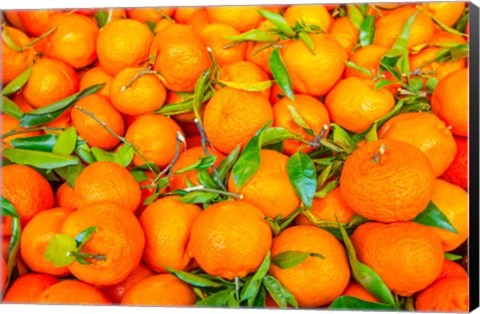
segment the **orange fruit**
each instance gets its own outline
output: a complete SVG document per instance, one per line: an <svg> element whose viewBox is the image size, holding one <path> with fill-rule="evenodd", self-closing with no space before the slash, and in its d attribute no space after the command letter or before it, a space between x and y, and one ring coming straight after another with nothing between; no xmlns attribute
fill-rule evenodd
<svg viewBox="0 0 480 314"><path fill-rule="evenodd" d="M2 196L8 200L15 208L20 217L22 227L32 218L41 211L52 208L54 204L54 195L49 183L45 178L32 168L23 165L11 164L1 168L2 172L2 183L0 189ZM10 235L10 229L11 217L2 217L3 235Z"/></svg>
<svg viewBox="0 0 480 314"><path fill-rule="evenodd" d="M220 23L229 25L235 28L240 32L244 32L249 30L255 27L263 18L257 11L263 8L260 6L213 6L211 7L207 7L206 9L210 23Z"/></svg>
<svg viewBox="0 0 480 314"><path fill-rule="evenodd" d="M210 206L200 213L194 223L191 231L189 248L196 261L205 272L213 276L219 276L230 280L236 277L244 277L248 274L257 270L271 247L272 233L260 210L244 201L223 201Z"/></svg>
<svg viewBox="0 0 480 314"><path fill-rule="evenodd" d="M469 312L469 282L468 278L454 277L448 277L437 281L429 287L418 294L415 300L415 306L416 310L421 311L459 312Z"/></svg>
<svg viewBox="0 0 480 314"><path fill-rule="evenodd" d="M466 6L466 2L457 2L449 2L427 3L423 4L429 12L437 19L442 23L450 27L454 25L462 15Z"/></svg>
<svg viewBox="0 0 480 314"><path fill-rule="evenodd" d="M98 66L90 69L84 74L80 80L80 90L83 90L88 87L99 84L105 84L97 93L103 96L110 97L110 90L113 79L113 76L106 72L102 67Z"/></svg>
<svg viewBox="0 0 480 314"><path fill-rule="evenodd" d="M41 59L36 61L32 68L31 74L23 90L25 98L31 106L37 108L46 106L69 96L75 93L79 90L79 79L73 68L65 62L59 60L46 58Z"/></svg>
<svg viewBox="0 0 480 314"><path fill-rule="evenodd" d="M52 34L47 37L46 50L46 56L63 61L75 68L82 68L87 66L93 62L96 58L96 43L99 31L95 22L91 19L83 15L77 14L59 14L52 17L50 21L50 28L56 27L57 28Z"/></svg>
<svg viewBox="0 0 480 314"><path fill-rule="evenodd" d="M188 20L186 24L191 26L193 31L197 33L200 33L203 28L210 24L207 11L205 8L202 8L192 14Z"/></svg>
<svg viewBox="0 0 480 314"><path fill-rule="evenodd" d="M198 79L211 65L211 60L207 50L200 40L200 38L189 26L177 24L173 24L164 28L161 32L157 34L155 40L158 46L158 51L154 65L154 69L160 72L161 76L165 79L167 89L180 92L192 92Z"/></svg>
<svg viewBox="0 0 480 314"><path fill-rule="evenodd" d="M291 40L285 43L282 53L283 59L291 79L294 91L301 94L307 94L313 96L321 96L326 94L336 83L342 76L347 58L347 54L345 50L334 38L327 34L318 34L316 35L309 35L314 45L314 54L309 49L303 41L299 41Z"/></svg>
<svg viewBox="0 0 480 314"><path fill-rule="evenodd" d="M270 269L270 273L279 280L284 287L294 295L300 307L318 307L329 303L341 295L349 283L350 275L350 270L345 250L340 242L330 233L322 229L311 226L294 226L284 230L273 240L271 253L273 257L284 252L291 251L320 254L323 258L316 256L308 256L302 263L290 268L282 269L272 263Z"/></svg>
<svg viewBox="0 0 480 314"><path fill-rule="evenodd" d="M397 39L401 32L404 25L410 17L420 10L412 6L403 6L393 10L387 15L385 15L377 19L375 25L375 33L374 44L390 48ZM434 23L430 17L424 12L420 12L416 17L411 27L410 34L408 38L407 47L409 49L418 45L429 43L435 32Z"/></svg>
<svg viewBox="0 0 480 314"><path fill-rule="evenodd" d="M369 82L356 77L351 77L342 80L336 84L332 90L330 91L325 99L325 103L330 113L331 120L339 125L343 128L355 133L360 133L366 130L378 119L382 117L392 110L395 105L395 100L392 94L385 89L374 90L373 85Z"/></svg>
<svg viewBox="0 0 480 314"><path fill-rule="evenodd" d="M40 294L51 286L59 282L59 280L53 276L44 274L30 273L19 277L14 281L12 283L6 292L5 296L2 302L9 303L36 303L38 298Z"/></svg>
<svg viewBox="0 0 480 314"><path fill-rule="evenodd" d="M437 178L434 185L434 190L432 198L432 201L447 218L452 226L453 226L458 233L453 233L447 230L432 227L431 230L438 235L441 240L444 250L448 252L453 250L460 246L468 237L469 232L468 223L468 193L460 187Z"/></svg>
<svg viewBox="0 0 480 314"><path fill-rule="evenodd" d="M178 174L175 173L181 170L194 164L201 158L205 158L206 156L204 151L201 146L199 147L193 147L188 149L181 153L178 159L173 166L172 171L172 175L170 178L170 184L169 186L171 190L183 189L188 187L187 180L196 186L200 184L199 180L197 176L197 170L192 170L188 171ZM217 157L213 166L218 167L225 156L224 155L209 148L208 149L211 156ZM207 171L211 174L213 171L210 167Z"/></svg>
<svg viewBox="0 0 480 314"><path fill-rule="evenodd" d="M125 68L116 75L113 80L110 91L110 95L112 103L117 110L124 114L136 116L155 111L161 108L165 102L167 93L165 88L161 81L156 75L150 74L141 75L142 68Z"/></svg>
<svg viewBox="0 0 480 314"><path fill-rule="evenodd" d="M239 189L234 180L233 174L230 175L228 182L228 190L243 195L242 199L260 209L265 216L275 219L280 215L282 219L287 217L295 211L300 205L300 200L290 182L287 171L287 167L288 157L274 150L263 149L260 153L261 161L259 169L255 173L246 183L244 186Z"/></svg>
<svg viewBox="0 0 480 314"><path fill-rule="evenodd" d="M461 187L467 191L468 185L468 139L460 137L455 137L455 140L457 148L457 152L453 161L450 165L448 169L443 173L442 178L447 181L451 183Z"/></svg>
<svg viewBox="0 0 480 314"><path fill-rule="evenodd" d="M16 131L27 130L25 128L20 127L20 121L6 114L2 114L0 115L2 123L2 135L3 135L11 131ZM12 135L2 138L2 141L5 147L11 147L9 143L11 140L19 138L26 138L41 135L41 131L28 131L30 132L25 132Z"/></svg>
<svg viewBox="0 0 480 314"><path fill-rule="evenodd" d="M359 284L352 280L342 294L343 295L347 296L351 296L368 302L381 303L382 303L369 292Z"/></svg>
<svg viewBox="0 0 480 314"><path fill-rule="evenodd" d="M402 222L386 224L369 222L359 225L350 238L360 261L370 267L382 278L385 283L393 292L402 296L410 296L414 293L423 290L429 285L440 275L444 259L443 250L439 238L426 227L413 222Z"/></svg>
<svg viewBox="0 0 480 314"><path fill-rule="evenodd" d="M206 134L214 147L223 153L228 154L238 145L245 146L250 139L269 121L273 120L273 115L271 106L268 100L263 94L256 92L250 92L239 90L233 88L225 87L214 94L205 108L204 117L204 125Z"/></svg>
<svg viewBox="0 0 480 314"><path fill-rule="evenodd" d="M10 24L10 25L18 30L23 31L21 32L26 32L26 29L21 20L18 13L22 11L14 10L5 10L4 13L6 19Z"/></svg>
<svg viewBox="0 0 480 314"><path fill-rule="evenodd" d="M177 133L180 133L183 137L183 133L179 126L170 118L161 115L153 114L148 114L140 117L134 122L130 126L127 130L125 137L129 142L133 144L148 161L153 163L162 168L166 167L173 159L175 154L177 143ZM136 166L142 165L146 162L136 154L133 161ZM181 144L182 151L184 144Z"/></svg>
<svg viewBox="0 0 480 314"><path fill-rule="evenodd" d="M450 32L442 31L437 31L434 35L431 41L431 44L445 44L452 43L463 44L467 43L466 39L461 36L449 33Z"/></svg>
<svg viewBox="0 0 480 314"><path fill-rule="evenodd" d="M141 262L128 277L123 281L114 285L108 286L104 286L99 288L101 292L105 294L112 302L116 303L120 303L123 297L128 290L142 280L149 277L154 275L155 273Z"/></svg>
<svg viewBox="0 0 480 314"><path fill-rule="evenodd" d="M443 264L441 273L437 279L437 281L447 277L455 277L468 278L468 275L464 268L455 262L445 259Z"/></svg>
<svg viewBox="0 0 480 314"><path fill-rule="evenodd" d="M270 64L270 58L271 54L274 49L269 42L255 42L251 41L247 42L247 46L245 54L246 61L252 62L256 64L260 67L267 73L271 73ZM256 29L268 32L276 27L272 23L267 20L260 23ZM287 41L285 40L277 42L281 45ZM273 38L277 38L277 35L271 34Z"/></svg>
<svg viewBox="0 0 480 314"><path fill-rule="evenodd" d="M351 55L354 47L358 41L359 31L352 23L348 17L341 17L332 21L330 32L331 36L337 40L340 44L347 52L348 55Z"/></svg>
<svg viewBox="0 0 480 314"><path fill-rule="evenodd" d="M186 138L187 147L192 148L197 147L201 147L202 143L202 140L200 135L194 135Z"/></svg>
<svg viewBox="0 0 480 314"><path fill-rule="evenodd" d="M433 167L434 173L436 177L440 176L449 166L455 158L456 146L454 138L451 132L440 119L433 114L425 112L411 112L398 115L388 120L380 129L378 133L379 138L384 139L388 139L400 141L410 144L418 148L427 155Z"/></svg>
<svg viewBox="0 0 480 314"><path fill-rule="evenodd" d="M254 63L247 61L238 61L222 66L219 71L218 76L219 80L227 82L235 83L248 86L253 86L259 83L266 82L270 80L268 74L262 70L259 66ZM270 93L271 87L259 91L263 94L268 98L270 98Z"/></svg>
<svg viewBox="0 0 480 314"><path fill-rule="evenodd" d="M203 44L211 49L214 57L219 66L243 60L245 56L246 43L241 43L231 47L225 47L233 43L226 37L232 36L236 36L241 33L233 27L225 24L213 23L203 28L199 35Z"/></svg>
<svg viewBox="0 0 480 314"><path fill-rule="evenodd" d="M53 17L62 12L59 10L46 9L42 10L18 10L18 16L23 24L29 35L36 36L40 36L45 33L51 29L50 24L49 26L50 21Z"/></svg>
<svg viewBox="0 0 480 314"><path fill-rule="evenodd" d="M72 126L72 120L71 116L72 108L68 108L70 109L65 110L62 114L50 122L45 124L44 126L46 127L67 129L68 127ZM47 132L44 133L60 134L62 130L51 130Z"/></svg>
<svg viewBox="0 0 480 314"><path fill-rule="evenodd" d="M90 285L80 281L72 280L65 280L51 286L45 290L40 295L37 300L38 303L47 304L83 304L94 305L111 304L111 301L97 289Z"/></svg>
<svg viewBox="0 0 480 314"><path fill-rule="evenodd" d="M274 120L274 126L280 127L284 128L293 134L308 141L313 140L314 136L310 135L299 125L295 121L290 110L290 106L294 108L303 120L316 135L320 133L325 125L330 126L330 121L329 114L324 104L315 98L307 95L302 95L296 94L294 102L287 97L285 97L280 100L273 106ZM313 149L307 145L295 139L288 139L283 142L284 154L291 155L300 150L307 153L312 151ZM325 135L325 138L328 134L328 129Z"/></svg>
<svg viewBox="0 0 480 314"><path fill-rule="evenodd" d="M89 254L101 254L105 256L105 260L99 260L93 259L91 264L81 264L75 261L67 267L75 277L87 283L103 286L116 284L126 279L140 262L145 243L144 234L139 222L132 212L125 207L115 203L105 202L98 202L87 206L81 207L69 215L65 221L62 228L62 233L75 238L81 232L88 228L93 227L97 228L91 237L82 248L82 252Z"/></svg>
<svg viewBox="0 0 480 314"><path fill-rule="evenodd" d="M120 19L111 22L102 28L97 39L97 52L99 64L110 74L115 75L123 69L127 67L137 67L148 60L150 47L153 41L153 35L148 26L132 19Z"/></svg>
<svg viewBox="0 0 480 314"><path fill-rule="evenodd" d="M78 208L78 202L79 202L75 193L74 189L67 184L68 183L63 183L57 190L55 194L55 205L58 207L69 209L74 209Z"/></svg>
<svg viewBox="0 0 480 314"><path fill-rule="evenodd" d="M141 191L139 185L127 170L118 164L107 161L98 161L87 166L76 179L74 188L80 207L82 207L99 202L113 202L131 212L135 211L139 205L141 200Z"/></svg>
<svg viewBox="0 0 480 314"><path fill-rule="evenodd" d="M427 75L435 77L441 79L451 73L466 67L467 63L466 59L461 59L457 61L446 61L441 63L439 62L432 62L436 57L443 49L441 48L426 48L421 51L417 54L411 56L410 61L410 66L412 71L420 70ZM429 74L432 72L434 74Z"/></svg>
<svg viewBox="0 0 480 314"><path fill-rule="evenodd" d="M304 23L309 26L314 25L319 27L324 32L328 32L333 19L324 5L292 5L285 10L283 17L288 24L293 27L297 23Z"/></svg>
<svg viewBox="0 0 480 314"><path fill-rule="evenodd" d="M193 14L202 9L199 7L177 7L175 10L174 16L174 20L178 23L183 24L187 24L189 20Z"/></svg>
<svg viewBox="0 0 480 314"><path fill-rule="evenodd" d="M433 194L435 176L429 158L417 148L407 143L387 139L368 142L357 149L346 159L340 178L340 188L342 196L349 207L358 214L368 219L383 222L407 221L414 218L427 207Z"/></svg>
<svg viewBox="0 0 480 314"><path fill-rule="evenodd" d="M21 52L18 52L12 49L7 45L2 36L2 85L6 86L9 82L18 76L28 68L32 63L34 58L35 50L32 48L28 48ZM13 27L5 26L4 31L8 32L13 42L20 47L24 46L30 42L30 40L27 35Z"/></svg>
<svg viewBox="0 0 480 314"><path fill-rule="evenodd" d="M431 104L432 112L438 116L442 120L450 127L453 134L456 135L466 137L468 134L468 96L469 92L468 83L468 69L462 69L449 74L449 75L440 80L432 94Z"/></svg>
<svg viewBox="0 0 480 314"><path fill-rule="evenodd" d="M163 14L168 16L172 16L175 9L167 7L158 7L156 8L134 8L126 9L127 14L130 19L136 20L142 23L150 22L155 23L163 19Z"/></svg>
<svg viewBox="0 0 480 314"><path fill-rule="evenodd" d="M344 223L349 223L351 219L355 214L352 210L346 203L341 194L339 186L333 190L324 198L314 198L312 204L311 212L314 216L320 220L324 220L328 221ZM307 225L314 225L303 215L299 215L296 219L296 224Z"/></svg>
<svg viewBox="0 0 480 314"><path fill-rule="evenodd" d="M20 249L21 255L24 261L32 271L46 274L58 277L64 277L71 273L66 267L56 267L54 263L44 257L48 244L53 237L61 231L63 223L72 211L71 209L55 208L40 212L32 218L22 231Z"/></svg>
<svg viewBox="0 0 480 314"><path fill-rule="evenodd" d="M87 141L90 146L105 149L112 149L121 141L116 137L115 137L108 131L101 124L91 117L77 108L81 108L94 115L97 119L101 121L111 130L121 137L124 133L124 123L122 115L117 111L108 98L99 94L93 94L82 98L75 104L71 113L71 119L78 133L83 139Z"/></svg>
<svg viewBox="0 0 480 314"><path fill-rule="evenodd" d="M189 243L192 225L201 212L201 208L195 205L182 203L177 197L167 197L158 200L148 206L143 212L139 220L145 234L146 243L143 255L143 259L146 264L155 271L162 273L166 272L165 266L180 270L186 270L191 261L192 257L187 249L188 241Z"/></svg>
<svg viewBox="0 0 480 314"><path fill-rule="evenodd" d="M154 28L153 31L154 34L158 34L160 32L165 28L170 25L174 23L168 19L164 19L166 18L162 19L156 23Z"/></svg>
<svg viewBox="0 0 480 314"><path fill-rule="evenodd" d="M350 61L359 66L365 68L371 72L372 76L376 76L379 72L380 64L381 59L388 50L388 48L382 46L376 45L369 45L360 48L351 54L349 61ZM364 73L350 67L346 67L345 72L345 76L346 78L354 76L363 79L371 79L371 77ZM388 75L387 72L385 72L385 75Z"/></svg>
<svg viewBox="0 0 480 314"><path fill-rule="evenodd" d="M193 305L195 302L197 297L190 286L174 276L169 274L161 274L146 278L139 282L128 290L123 297L121 304L124 305L136 305L175 306L186 306Z"/></svg>

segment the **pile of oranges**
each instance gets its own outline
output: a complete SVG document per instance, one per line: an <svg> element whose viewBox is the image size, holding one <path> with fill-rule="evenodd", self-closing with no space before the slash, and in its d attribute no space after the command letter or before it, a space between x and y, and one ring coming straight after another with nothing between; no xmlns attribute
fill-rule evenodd
<svg viewBox="0 0 480 314"><path fill-rule="evenodd" d="M106 304L170 306L257 307L443 311L463 312L469 309L467 262L468 222L468 4L461 2L429 3L156 8L5 11L2 29L2 162L1 175L2 216L1 301L7 303Z"/></svg>

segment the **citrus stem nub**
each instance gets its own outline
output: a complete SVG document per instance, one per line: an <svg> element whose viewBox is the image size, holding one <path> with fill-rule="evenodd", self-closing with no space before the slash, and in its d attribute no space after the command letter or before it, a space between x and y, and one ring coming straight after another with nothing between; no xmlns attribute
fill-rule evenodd
<svg viewBox="0 0 480 314"><path fill-rule="evenodd" d="M384 144L382 144L379 148L376 154L372 157L372 161L379 164L381 156L385 153L386 148Z"/></svg>

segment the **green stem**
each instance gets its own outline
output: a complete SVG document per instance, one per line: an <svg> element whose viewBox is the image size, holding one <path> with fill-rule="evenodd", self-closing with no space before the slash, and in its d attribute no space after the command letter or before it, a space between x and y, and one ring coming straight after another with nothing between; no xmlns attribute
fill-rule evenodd
<svg viewBox="0 0 480 314"><path fill-rule="evenodd" d="M313 149L317 149L320 148L321 144L320 142L324 137L328 129L328 125L326 123L322 128L322 129L319 133L313 140L308 143Z"/></svg>
<svg viewBox="0 0 480 314"><path fill-rule="evenodd" d="M61 128L45 127L37 127L35 128L30 128L26 129L14 130L7 132L0 136L0 139L3 139L10 136L19 134L31 132L36 131L61 131L65 130L65 128Z"/></svg>
<svg viewBox="0 0 480 314"><path fill-rule="evenodd" d="M234 279L235 285L235 294L237 302L240 302L239 291L240 290L239 287L239 277L237 276L236 275Z"/></svg>

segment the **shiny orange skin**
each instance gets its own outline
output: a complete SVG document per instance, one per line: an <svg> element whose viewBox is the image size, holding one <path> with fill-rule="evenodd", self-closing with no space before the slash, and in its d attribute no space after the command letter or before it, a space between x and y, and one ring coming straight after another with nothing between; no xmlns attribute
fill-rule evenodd
<svg viewBox="0 0 480 314"><path fill-rule="evenodd" d="M446 61L441 63L437 62L432 62L436 57L443 49L434 47L424 49L417 54L412 56L410 59L410 66L412 71L420 70L428 75L441 79L451 73L464 68L467 66L467 59L461 59L457 61ZM428 73L433 71L433 74Z"/></svg>
<svg viewBox="0 0 480 314"><path fill-rule="evenodd" d="M418 148L427 155L433 167L435 176L438 177L442 175L455 158L456 148L456 144L453 136L451 132L440 119L433 114L424 112L411 112L398 115L390 119L382 126L378 132L378 137L382 139L388 139L401 141L412 145Z"/></svg>
<svg viewBox="0 0 480 314"><path fill-rule="evenodd" d="M99 31L96 23L86 16L78 14L59 14L51 18L50 24L50 28L56 27L57 28L52 34L48 36L46 46L46 56L63 61L75 68L82 68L87 66L93 62L96 58L96 44Z"/></svg>
<svg viewBox="0 0 480 314"><path fill-rule="evenodd" d="M55 194L55 206L60 207L68 209L74 209L78 208L78 204L79 202L75 194L75 190L66 183L63 183L57 190Z"/></svg>
<svg viewBox="0 0 480 314"><path fill-rule="evenodd" d="M183 24L187 24L192 15L202 9L199 7L178 7L175 9L174 16L174 20L178 23Z"/></svg>
<svg viewBox="0 0 480 314"><path fill-rule="evenodd" d="M123 297L128 290L142 280L154 275L155 273L149 268L142 263L140 263L128 277L123 281L114 285L99 287L99 290L107 296L112 302L116 304L120 303Z"/></svg>
<svg viewBox="0 0 480 314"><path fill-rule="evenodd" d="M432 231L438 235L441 240L443 247L446 252L451 251L457 248L467 239L469 234L468 221L468 193L460 187L437 178L435 182L432 201L447 218L452 226L454 227L457 233L438 228L431 228Z"/></svg>
<svg viewBox="0 0 480 314"><path fill-rule="evenodd" d="M188 187L187 180L196 186L201 184L200 183L197 176L198 170L192 170L178 174L176 172L194 164L202 158L206 157L205 153L202 147L192 147L181 153L178 159L173 166L172 171L172 175L170 178L170 184L169 186L171 190L183 189ZM208 147L209 154L216 157L214 165L217 169L221 162L225 157L222 153L217 152L209 148ZM212 167L208 169L209 174L213 173Z"/></svg>
<svg viewBox="0 0 480 314"><path fill-rule="evenodd" d="M64 222L72 211L71 209L55 208L40 212L32 218L22 231L20 246L20 252L24 261L32 271L46 274L58 277L64 277L70 274L70 271L65 267L56 267L54 263L44 257L48 245L50 241L55 235L60 233Z"/></svg>
<svg viewBox="0 0 480 314"><path fill-rule="evenodd" d="M113 202L131 212L135 211L139 205L141 200L141 191L139 185L125 168L116 163L108 161L97 161L87 166L76 179L74 189L79 202L80 207L91 205L98 202Z"/></svg>
<svg viewBox="0 0 480 314"><path fill-rule="evenodd" d="M192 226L189 248L196 261L203 270L210 275L217 276L230 280L236 277L243 278L248 274L257 270L271 246L272 240L272 233L260 210L244 201L223 201L210 206L200 213Z"/></svg>
<svg viewBox="0 0 480 314"><path fill-rule="evenodd" d="M455 140L457 148L457 152L453 161L448 168L443 174L441 178L451 183L459 186L466 190L468 189L468 139L460 137L455 137Z"/></svg>
<svg viewBox="0 0 480 314"><path fill-rule="evenodd" d="M36 108L43 107L51 104L75 93L79 90L79 81L78 76L71 66L64 62L56 59L43 58L36 61L32 68L32 71L29 79L23 89L24 96L30 105Z"/></svg>
<svg viewBox="0 0 480 314"><path fill-rule="evenodd" d="M376 32L375 33L374 44L390 48L394 43L401 32L404 24L410 17L419 10L413 6L403 6L391 11L389 14L377 19L375 25ZM420 12L416 17L412 25L409 38L408 36L407 48L411 48L421 44L425 44L429 42L435 33L434 23L430 17L424 12Z"/></svg>
<svg viewBox="0 0 480 314"><path fill-rule="evenodd" d="M352 54L353 47L355 46L358 40L359 35L359 31L352 23L348 17L341 17L334 20L331 25L330 32L331 36L335 38L347 52L349 56Z"/></svg>
<svg viewBox="0 0 480 314"><path fill-rule="evenodd" d="M457 35L444 31L437 31L434 35L431 41L432 44L445 44L452 43L463 44L467 43L467 41L464 37Z"/></svg>
<svg viewBox="0 0 480 314"><path fill-rule="evenodd" d="M62 233L74 237L84 230L91 227L96 227L97 229L82 248L82 252L92 254L101 254L105 256L105 260L91 260L91 264L83 265L75 261L67 267L75 277L87 283L94 285L111 285L116 284L126 279L140 262L145 243L143 230L134 214L125 208L115 203L105 202L99 202L82 207L71 213L65 221L62 227Z"/></svg>
<svg viewBox="0 0 480 314"><path fill-rule="evenodd" d="M330 91L325 99L325 104L329 111L331 120L343 128L355 133L360 133L366 130L377 120L392 110L395 105L395 100L392 94L385 89L380 89L375 91L372 84L357 77L351 77L342 80L336 84L332 90Z"/></svg>
<svg viewBox="0 0 480 314"><path fill-rule="evenodd" d="M468 134L468 94L469 89L468 84L469 80L468 75L468 69L461 69L450 74L439 81L432 95L431 104L432 112L445 122L448 127L451 127L451 130L454 135L466 137Z"/></svg>
<svg viewBox="0 0 480 314"><path fill-rule="evenodd" d="M38 298L36 303L47 304L74 304L97 305L107 305L111 304L111 301L97 289L86 283L75 280L65 280L48 287Z"/></svg>
<svg viewBox="0 0 480 314"><path fill-rule="evenodd" d="M325 34L319 34L315 35L309 35L314 45L314 55L302 41L289 40L285 45L281 52L285 65L290 75L294 91L301 94L307 94L313 96L321 96L326 94L337 82L342 76L347 58L347 54L345 50L331 35Z"/></svg>
<svg viewBox="0 0 480 314"><path fill-rule="evenodd" d="M233 83L249 85L251 86L260 83L265 82L270 80L270 78L266 72L262 70L259 66L254 63L247 61L238 61L222 66L218 72L219 80ZM258 91L263 94L268 98L270 98L271 87Z"/></svg>
<svg viewBox="0 0 480 314"><path fill-rule="evenodd" d="M288 251L297 251L321 254L323 258L312 256L307 257L305 261L293 267L285 269L280 269L277 265L271 264L269 272L281 282L283 286L293 294L297 301L300 307L312 308L321 306L329 303L341 295L349 283L350 275L350 271L344 247L341 244L332 234L322 229L311 226L294 226L284 230L277 236L273 240L271 253L273 257L281 253Z"/></svg>
<svg viewBox="0 0 480 314"><path fill-rule="evenodd" d="M466 6L466 2L458 1L453 2L426 3L424 5L429 12L437 19L442 23L448 26L452 27L458 20L462 15Z"/></svg>
<svg viewBox="0 0 480 314"><path fill-rule="evenodd" d="M445 259L443 264L441 273L437 279L437 281L447 277L455 277L468 278L468 274L464 268L455 262Z"/></svg>
<svg viewBox="0 0 480 314"><path fill-rule="evenodd" d="M147 25L132 19L120 19L107 24L100 32L97 41L97 52L99 64L110 74L115 75L123 69L127 67L136 67L147 61L149 56L149 51L153 41L153 35Z"/></svg>
<svg viewBox="0 0 480 314"><path fill-rule="evenodd" d="M192 258L187 248L190 237L192 225L201 212L201 208L195 205L182 203L175 197L166 197L158 200L148 206L143 212L139 220L145 234L146 243L143 255L143 261L156 272L162 273L166 272L165 266L180 270L187 270Z"/></svg>
<svg viewBox="0 0 480 314"><path fill-rule="evenodd" d="M157 34L155 39L159 49L155 60L154 67L165 79L167 89L180 92L192 92L198 79L211 65L211 59L199 36L187 25L173 24L164 28L161 32Z"/></svg>
<svg viewBox="0 0 480 314"><path fill-rule="evenodd" d="M166 167L173 159L175 154L177 143L177 133L184 136L182 131L178 125L172 119L165 116L154 114L148 114L140 117L134 122L130 126L127 130L125 137L129 142L136 146L142 155L150 162L152 162L162 168ZM137 166L143 165L144 161L137 155L135 155L133 163ZM182 143L180 147L181 151L185 145Z"/></svg>
<svg viewBox="0 0 480 314"><path fill-rule="evenodd" d="M10 24L13 27L25 33L27 31L20 18L18 14L21 11L15 10L5 10L4 13L6 19Z"/></svg>
<svg viewBox="0 0 480 314"><path fill-rule="evenodd" d="M242 200L251 204L260 209L265 216L275 219L279 216L283 219L287 217L295 211L300 205L300 200L290 182L287 171L288 156L282 154L273 150L263 149L260 153L261 161L260 166L256 173L239 189L234 180L233 174L230 175L228 182L228 190L243 195Z"/></svg>
<svg viewBox="0 0 480 314"><path fill-rule="evenodd" d="M192 15L188 20L186 24L191 26L193 31L197 33L200 33L202 29L209 25L210 24L207 11L205 8L200 9L194 13Z"/></svg>
<svg viewBox="0 0 480 314"><path fill-rule="evenodd" d="M284 128L293 134L308 141L313 140L314 136L309 135L301 126L296 123L291 113L289 108L293 107L316 135L320 133L326 124L328 127L325 136L325 138L328 134L330 122L329 114L324 104L315 98L307 95L303 95L295 94L295 100L293 101L286 97L285 97L280 100L273 106L274 120L274 126L280 127ZM312 148L305 144L297 140L292 139L288 139L283 142L284 154L291 155L300 150L306 153L311 152Z"/></svg>
<svg viewBox="0 0 480 314"><path fill-rule="evenodd" d="M415 306L416 310L421 311L459 312L469 312L469 282L468 278L454 277L448 277L437 281L425 290L419 293L415 301Z"/></svg>
<svg viewBox="0 0 480 314"><path fill-rule="evenodd" d="M388 50L388 48L382 46L376 45L367 45L369 46L362 47L357 50L350 56L349 60L355 64L364 68L368 69L373 76L379 75L380 62L382 57ZM354 76L363 79L371 79L371 76L368 75L350 67L346 67L345 72L345 76L346 78Z"/></svg>
<svg viewBox="0 0 480 314"><path fill-rule="evenodd" d="M381 303L382 303L369 292L358 283L352 280L342 294L343 295L347 296L351 296L368 302Z"/></svg>
<svg viewBox="0 0 480 314"><path fill-rule="evenodd" d="M230 36L235 36L240 35L240 32L230 25L214 23L203 28L199 35L203 44L211 49L216 61L219 66L243 60L245 56L246 43L238 44L232 47L226 48L224 47L232 43L232 41L225 37Z"/></svg>
<svg viewBox="0 0 480 314"><path fill-rule="evenodd" d="M426 288L440 275L444 259L443 250L439 238L426 227L413 222L401 222L386 224L374 222L367 222L359 226L350 237L356 251L358 260L370 267L382 278L385 283L393 292L402 296L409 296Z"/></svg>
<svg viewBox="0 0 480 314"><path fill-rule="evenodd" d="M263 18L257 11L263 8L259 6L212 6L206 8L206 9L210 23L221 23L229 25L235 28L240 32L244 32L249 30L255 27Z"/></svg>
<svg viewBox="0 0 480 314"><path fill-rule="evenodd" d="M6 293L2 302L7 303L36 303L39 296L47 289L51 286L59 282L59 280L55 277L50 275L34 273L30 273L19 277L14 281L11 284Z"/></svg>
<svg viewBox="0 0 480 314"><path fill-rule="evenodd" d="M2 38L2 85L6 86L7 84L23 72L32 64L34 57L35 51L32 47L20 52L15 51L8 46ZM19 46L22 47L31 42L27 35L13 27L5 26L5 30L3 30L8 32L13 42Z"/></svg>
<svg viewBox="0 0 480 314"><path fill-rule="evenodd" d="M349 223L351 219L355 214L352 210L346 203L341 194L339 186L333 190L324 198L314 198L312 204L311 212L317 219L335 222L345 223ZM295 220L297 224L306 225L314 225L303 215L299 215Z"/></svg>
<svg viewBox="0 0 480 314"><path fill-rule="evenodd" d="M293 5L287 8L284 13L283 17L288 24L293 27L298 22L303 22L307 25L315 25L319 27L324 32L328 32L333 20L327 9L324 5L303 5Z"/></svg>
<svg viewBox="0 0 480 314"><path fill-rule="evenodd" d="M152 112L161 108L165 102L167 93L162 81L155 75L151 74L142 75L134 79L142 70L142 68L125 68L114 77L110 91L110 96L113 106L119 111L124 114L136 116ZM132 85L131 83L135 79L135 80Z"/></svg>
<svg viewBox="0 0 480 314"><path fill-rule="evenodd" d="M158 275L155 275L142 280L128 290L122 299L121 305L133 305L168 306L190 306L194 304L197 298L196 294L193 291L192 287L174 276L170 274L162 274Z"/></svg>
<svg viewBox="0 0 480 314"><path fill-rule="evenodd" d="M245 146L248 142L268 121L273 120L273 112L269 101L263 94L256 92L249 92L226 87L215 93L206 106L204 114L204 125L206 134L209 139L215 148L225 154L229 153L238 145Z"/></svg>
<svg viewBox="0 0 480 314"><path fill-rule="evenodd" d="M245 54L246 61L252 62L256 64L260 67L267 73L271 73L269 62L271 54L274 49L268 42L247 42L247 46ZM276 27L272 23L267 20L265 20L258 25L257 29L262 30L267 32L271 29ZM283 45L287 41L279 41L279 45ZM273 33L273 37L275 38L277 37Z"/></svg>
<svg viewBox="0 0 480 314"><path fill-rule="evenodd" d="M95 85L101 84L105 84L97 93L106 97L110 97L110 90L113 79L113 76L106 72L102 67L98 66L90 69L81 77L80 82L80 90L83 90L88 87Z"/></svg>
<svg viewBox="0 0 480 314"><path fill-rule="evenodd" d="M139 22L144 23L149 22L156 23L162 19L163 19L163 13L169 17L173 15L175 8L163 7L159 7L157 8L134 8L126 9L127 14L128 18L139 21Z"/></svg>
<svg viewBox="0 0 480 314"><path fill-rule="evenodd" d="M34 36L40 36L45 33L51 29L49 23L53 17L62 12L59 10L55 10L47 9L45 10L19 10L18 15L20 19L27 31L29 35Z"/></svg>
<svg viewBox="0 0 480 314"><path fill-rule="evenodd" d="M429 158L417 148L409 144L393 140L383 140L370 141L357 149L346 159L340 178L340 188L342 196L350 208L360 215L371 220L389 223L389 222L406 221L413 219L426 208L433 194L435 176ZM379 153L380 148L383 144L384 150L383 154Z"/></svg>

